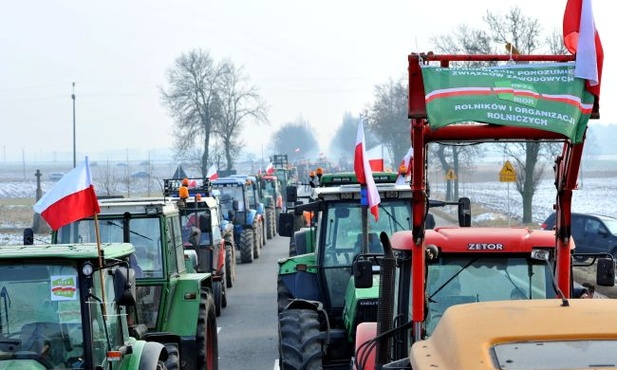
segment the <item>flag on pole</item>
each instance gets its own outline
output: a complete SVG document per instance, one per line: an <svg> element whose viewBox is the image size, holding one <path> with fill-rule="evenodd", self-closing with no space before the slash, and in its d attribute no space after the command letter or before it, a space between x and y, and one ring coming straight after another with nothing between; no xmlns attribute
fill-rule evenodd
<svg viewBox="0 0 617 370"><path fill-rule="evenodd" d="M51 190L42 197L33 207L34 211L40 214L54 231L74 221L100 213L100 208L93 184L87 156L84 162L77 166L56 183Z"/></svg>
<svg viewBox="0 0 617 370"><path fill-rule="evenodd" d="M378 220L378 208L380 201L380 196L374 181L371 168L366 154L365 145L365 139L362 120L361 119L358 128L354 158L354 170L359 183L366 186L368 204L370 211L374 216L376 221Z"/></svg>
<svg viewBox="0 0 617 370"><path fill-rule="evenodd" d="M365 150L366 156L367 157L372 171L377 172L383 172L385 167L384 164L384 154L383 156L384 148L383 144L378 146Z"/></svg>
<svg viewBox="0 0 617 370"><path fill-rule="evenodd" d="M274 173L274 169L273 164L271 161L267 166L265 170L265 173L268 175L272 175Z"/></svg>
<svg viewBox="0 0 617 370"><path fill-rule="evenodd" d="M401 161L398 172L398 175L396 180L396 184L400 185L404 185L406 182L406 178L411 175L413 155L413 149L411 146L408 151L405 155Z"/></svg>
<svg viewBox="0 0 617 370"><path fill-rule="evenodd" d="M208 169L206 177L210 180L215 180L219 177L217 172L217 168L215 164L212 164Z"/></svg>
<svg viewBox="0 0 617 370"><path fill-rule="evenodd" d="M566 5L563 22L563 35L565 47L572 53L576 55L575 64L575 77L586 79L586 89L595 96L599 100L604 53L601 41L595 25L591 0L568 0Z"/></svg>

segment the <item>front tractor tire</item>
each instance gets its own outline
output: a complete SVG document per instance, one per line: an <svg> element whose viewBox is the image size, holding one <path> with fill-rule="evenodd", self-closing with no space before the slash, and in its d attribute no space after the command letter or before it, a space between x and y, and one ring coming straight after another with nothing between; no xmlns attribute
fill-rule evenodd
<svg viewBox="0 0 617 370"><path fill-rule="evenodd" d="M240 241L239 245L241 256L241 263L252 263L254 259L254 233L252 229L247 228L242 231L240 237Z"/></svg>
<svg viewBox="0 0 617 370"><path fill-rule="evenodd" d="M322 342L318 312L310 309L289 309L282 311L279 315L279 344L280 366L281 370L322 370Z"/></svg>
<svg viewBox="0 0 617 370"><path fill-rule="evenodd" d="M226 288L232 288L235 281L236 275L236 263L235 250L235 246L231 243L226 242L225 247L226 251L225 256L225 274Z"/></svg>

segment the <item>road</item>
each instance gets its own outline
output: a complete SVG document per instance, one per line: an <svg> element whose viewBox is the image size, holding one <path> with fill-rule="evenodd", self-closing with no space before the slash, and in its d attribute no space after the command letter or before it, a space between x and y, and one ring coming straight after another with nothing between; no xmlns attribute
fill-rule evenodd
<svg viewBox="0 0 617 370"><path fill-rule="evenodd" d="M229 369L246 369L265 370L278 369L278 327L276 297L277 259L288 256L289 241L287 237L276 236L268 241L259 258L251 264L237 264L237 276L234 286L227 290L228 305L217 319L217 325L219 329L219 366L220 370Z"/></svg>

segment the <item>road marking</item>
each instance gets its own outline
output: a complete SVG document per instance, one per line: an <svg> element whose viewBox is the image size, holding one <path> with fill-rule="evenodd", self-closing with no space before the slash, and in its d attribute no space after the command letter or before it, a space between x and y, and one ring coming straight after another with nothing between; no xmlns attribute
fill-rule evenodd
<svg viewBox="0 0 617 370"><path fill-rule="evenodd" d="M273 370L277 370L281 369L279 367L279 359L276 359L274 363L274 367Z"/></svg>
<svg viewBox="0 0 617 370"><path fill-rule="evenodd" d="M222 328L223 327L217 327L217 334L220 333L220 332Z"/></svg>

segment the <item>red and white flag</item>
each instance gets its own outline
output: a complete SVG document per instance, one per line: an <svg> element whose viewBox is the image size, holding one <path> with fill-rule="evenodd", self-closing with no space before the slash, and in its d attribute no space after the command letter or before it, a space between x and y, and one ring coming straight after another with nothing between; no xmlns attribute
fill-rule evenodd
<svg viewBox="0 0 617 370"><path fill-rule="evenodd" d="M215 164L212 164L209 168L206 175L207 178L212 181L213 180L217 179L219 177L217 172L217 168Z"/></svg>
<svg viewBox="0 0 617 370"><path fill-rule="evenodd" d="M365 139L362 120L361 119L358 128L354 158L354 170L359 183L366 186L367 190L367 198L370 211L374 216L376 221L378 220L378 208L380 201L380 196L374 181L371 168L366 154L365 145Z"/></svg>
<svg viewBox="0 0 617 370"><path fill-rule="evenodd" d="M408 151L405 155L401 161L399 168L396 184L401 185L405 185L407 177L409 177L412 169L413 149L411 146Z"/></svg>
<svg viewBox="0 0 617 370"><path fill-rule="evenodd" d="M82 164L77 166L58 181L49 192L44 195L33 207L34 211L40 214L54 231L68 224L83 218L92 216L101 212L93 184L87 156L85 160Z"/></svg>
<svg viewBox="0 0 617 370"><path fill-rule="evenodd" d="M375 147L367 150L365 150L367 159L372 170L376 172L384 172L384 157L383 153L384 149L383 145L379 145Z"/></svg>
<svg viewBox="0 0 617 370"><path fill-rule="evenodd" d="M576 54L575 69L575 77L586 79L586 89L593 94L599 99L604 54L602 44L598 33L595 24L592 7L591 0L568 0L566 5L563 22L563 35L565 47L573 54Z"/></svg>
<svg viewBox="0 0 617 370"><path fill-rule="evenodd" d="M274 173L274 169L273 164L271 161L267 166L265 170L265 173L268 175L272 175Z"/></svg>

